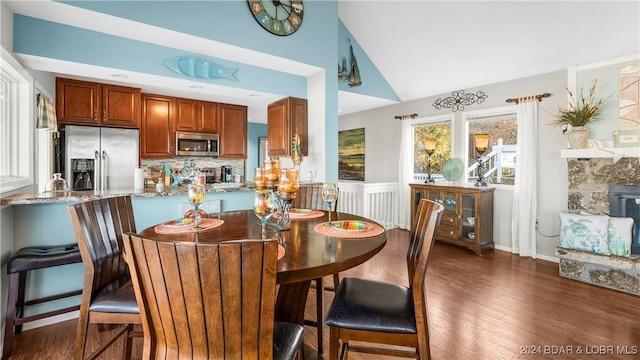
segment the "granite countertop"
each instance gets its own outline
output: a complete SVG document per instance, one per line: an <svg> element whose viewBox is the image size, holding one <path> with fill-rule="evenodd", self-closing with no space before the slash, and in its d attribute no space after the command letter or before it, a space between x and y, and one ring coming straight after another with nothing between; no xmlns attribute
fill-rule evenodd
<svg viewBox="0 0 640 360"><path fill-rule="evenodd" d="M85 201L118 196L129 195L132 197L143 197L147 198L164 196L187 195L187 186L180 186L174 189L167 187L163 192L157 192L151 188L146 188L142 190L130 190L84 191L68 191L37 193L29 193L12 195L0 199L0 205L13 205L36 204L41 204L63 202ZM206 193L218 193L239 192L254 191L254 187L236 183L231 183L227 184L222 184L206 185Z"/></svg>

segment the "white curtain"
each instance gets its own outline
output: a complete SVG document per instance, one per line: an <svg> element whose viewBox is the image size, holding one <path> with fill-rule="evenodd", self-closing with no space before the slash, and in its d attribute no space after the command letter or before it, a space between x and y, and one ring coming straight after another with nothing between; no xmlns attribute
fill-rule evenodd
<svg viewBox="0 0 640 360"><path fill-rule="evenodd" d="M413 149L412 122L407 120L402 120L401 136L399 158L399 226L404 229L410 230L411 226L411 221L410 212L411 206L410 202L411 200L409 184L413 179L413 170L412 155Z"/></svg>
<svg viewBox="0 0 640 360"><path fill-rule="evenodd" d="M512 252L520 255L536 258L536 233L535 224L537 216L537 166L538 104L534 97L520 100L517 110L518 125L516 173L513 200L512 235Z"/></svg>

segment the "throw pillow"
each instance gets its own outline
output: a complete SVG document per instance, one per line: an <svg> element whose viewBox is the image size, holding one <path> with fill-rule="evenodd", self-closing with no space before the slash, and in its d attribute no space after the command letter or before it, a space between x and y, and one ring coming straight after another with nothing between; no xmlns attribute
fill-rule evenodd
<svg viewBox="0 0 640 360"><path fill-rule="evenodd" d="M634 218L609 217L608 233L609 249L610 253L613 255L625 257L629 257L631 252L632 230L634 223ZM587 212L580 212L581 215L594 215Z"/></svg>
<svg viewBox="0 0 640 360"><path fill-rule="evenodd" d="M610 255L609 247L608 234L609 217L605 215L583 215L560 212L560 242L559 246L563 248L587 251L599 254Z"/></svg>
<svg viewBox="0 0 640 360"><path fill-rule="evenodd" d="M627 257L629 257L631 251L632 229L634 222L634 218L609 217L608 235L609 239L609 249L612 255Z"/></svg>

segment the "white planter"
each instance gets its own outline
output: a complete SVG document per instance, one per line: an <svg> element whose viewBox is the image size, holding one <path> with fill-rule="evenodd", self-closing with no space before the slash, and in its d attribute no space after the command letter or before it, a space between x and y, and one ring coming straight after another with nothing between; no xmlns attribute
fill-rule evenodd
<svg viewBox="0 0 640 360"><path fill-rule="evenodd" d="M580 148L588 148L589 129L585 127L573 127L567 134L568 137L569 147L573 149Z"/></svg>

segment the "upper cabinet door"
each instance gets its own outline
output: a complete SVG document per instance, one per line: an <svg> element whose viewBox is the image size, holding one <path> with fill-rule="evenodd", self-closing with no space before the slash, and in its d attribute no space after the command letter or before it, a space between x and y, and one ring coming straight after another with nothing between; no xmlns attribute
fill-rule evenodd
<svg viewBox="0 0 640 360"><path fill-rule="evenodd" d="M63 124L77 124L100 125L102 117L101 108L100 84L96 83L66 79L57 78L56 83L56 110L58 123Z"/></svg>
<svg viewBox="0 0 640 360"><path fill-rule="evenodd" d="M200 101L199 103L197 123L198 123L199 129L200 132L209 133L214 133L214 134L219 132L218 119L218 104L211 102Z"/></svg>
<svg viewBox="0 0 640 360"><path fill-rule="evenodd" d="M174 98L157 95L144 94L142 97L142 113L141 140L140 144L141 148L140 153L142 158L170 158L174 157L174 150L175 132L173 128L174 118Z"/></svg>
<svg viewBox="0 0 640 360"><path fill-rule="evenodd" d="M217 133L218 128L217 123L217 103L180 98L176 98L176 120L175 127L176 131L196 132L205 133Z"/></svg>
<svg viewBox="0 0 640 360"><path fill-rule="evenodd" d="M102 125L106 126L136 128L140 128L141 107L140 109L141 93L141 89L113 85L101 84L102 92Z"/></svg>
<svg viewBox="0 0 640 360"><path fill-rule="evenodd" d="M140 102L141 92L140 88L134 88L67 79L56 78L56 107L58 122L62 124L72 124L105 126L131 128L140 128Z"/></svg>
<svg viewBox="0 0 640 360"><path fill-rule="evenodd" d="M220 128L220 159L246 159L247 155L247 107L245 106L226 104L218 104L218 117Z"/></svg>
<svg viewBox="0 0 640 360"><path fill-rule="evenodd" d="M181 131L194 132L198 131L197 121L198 101L189 99L179 98L175 98L176 113L175 128L177 131Z"/></svg>
<svg viewBox="0 0 640 360"><path fill-rule="evenodd" d="M297 133L300 137L301 152L303 156L308 156L308 150L307 99L302 99L288 97L275 102L268 105L267 120L267 129L269 148L268 156L291 156L293 135Z"/></svg>

